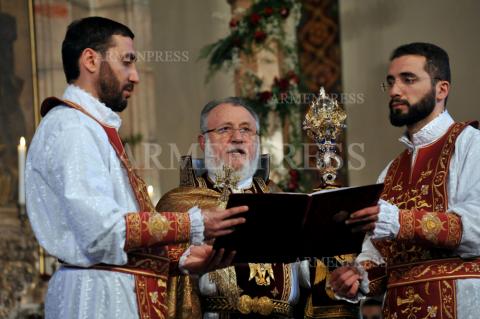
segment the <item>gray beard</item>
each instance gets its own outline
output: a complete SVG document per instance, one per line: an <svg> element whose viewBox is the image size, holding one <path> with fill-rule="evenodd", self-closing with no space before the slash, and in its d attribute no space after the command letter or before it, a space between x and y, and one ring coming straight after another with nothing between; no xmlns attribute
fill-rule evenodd
<svg viewBox="0 0 480 319"><path fill-rule="evenodd" d="M210 176L221 175L223 174L223 169L224 165L229 164L220 159L215 157L211 144L207 136L205 142L205 166ZM258 168L260 153L260 143L257 143L257 146L255 150L255 155L253 159L246 162L240 169L235 172L241 182L249 178L253 177Z"/></svg>

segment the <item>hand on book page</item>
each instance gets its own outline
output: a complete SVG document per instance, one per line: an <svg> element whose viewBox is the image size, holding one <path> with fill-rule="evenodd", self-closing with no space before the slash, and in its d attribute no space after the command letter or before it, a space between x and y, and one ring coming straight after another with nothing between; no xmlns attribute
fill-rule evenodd
<svg viewBox="0 0 480 319"><path fill-rule="evenodd" d="M346 224L352 226L352 232L367 232L375 230L375 224L378 219L378 215L380 210L378 205L374 206L368 207L357 211L351 214L349 219L345 221Z"/></svg>
<svg viewBox="0 0 480 319"><path fill-rule="evenodd" d="M212 209L206 209L202 211L205 230L204 231L204 236L206 240L207 240L232 233L235 226L245 223L246 219L237 215L241 214L249 210L247 206L240 206L238 207L234 207L227 209L216 208Z"/></svg>

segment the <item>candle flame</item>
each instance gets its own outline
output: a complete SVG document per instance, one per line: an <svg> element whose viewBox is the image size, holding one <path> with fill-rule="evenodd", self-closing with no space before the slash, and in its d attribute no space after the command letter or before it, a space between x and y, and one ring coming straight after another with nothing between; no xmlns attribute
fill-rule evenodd
<svg viewBox="0 0 480 319"><path fill-rule="evenodd" d="M147 188L148 195L151 197L153 195L154 191L154 189L152 185L148 185Z"/></svg>
<svg viewBox="0 0 480 319"><path fill-rule="evenodd" d="M22 146L25 146L26 145L26 141L24 137L22 136L20 139L20 144L18 145Z"/></svg>

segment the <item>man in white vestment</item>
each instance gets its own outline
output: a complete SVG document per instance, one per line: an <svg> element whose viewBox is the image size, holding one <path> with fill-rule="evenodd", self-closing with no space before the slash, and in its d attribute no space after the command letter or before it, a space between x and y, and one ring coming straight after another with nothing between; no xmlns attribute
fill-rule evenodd
<svg viewBox="0 0 480 319"><path fill-rule="evenodd" d="M202 242L231 232L232 227L245 221L236 214L246 211L246 206L224 210L202 210L194 206L186 212L155 212L143 182L136 174L130 163L118 134L121 119L117 113L123 111L139 79L135 64L134 35L128 27L114 21L99 17L89 17L72 23L68 28L62 47L62 58L68 86L61 98L49 98L41 105L43 118L35 134L28 154L26 172L27 209L32 226L39 243L52 255L59 259L61 266L50 279L45 306L46 318L164 318L166 314L166 285L169 275L180 270L199 273L229 265L234 255L224 256L222 251L216 252ZM182 252L179 260L171 263L169 245L183 243L190 247L187 254Z"/></svg>
<svg viewBox="0 0 480 319"><path fill-rule="evenodd" d="M445 109L451 85L449 61L447 53L436 45L425 43L413 43L398 47L392 54L385 86L390 98L390 122L396 126L406 126L406 134L399 139L407 148L388 165L378 179L385 184L379 205L355 212L348 222L353 224L368 221L368 225L356 227L372 231L366 236L361 253L357 258L355 265L339 268L332 275L330 283L339 298L357 301L365 295L381 295L386 292L383 308L384 318L456 318L461 319L478 318L477 310L480 305L480 174L478 167L480 159L480 132L472 126L477 126L475 122L456 123Z"/></svg>

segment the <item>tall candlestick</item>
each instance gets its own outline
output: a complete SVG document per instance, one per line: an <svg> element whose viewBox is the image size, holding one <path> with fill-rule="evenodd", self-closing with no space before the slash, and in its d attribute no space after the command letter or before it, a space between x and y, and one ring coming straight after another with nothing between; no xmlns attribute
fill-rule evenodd
<svg viewBox="0 0 480 319"><path fill-rule="evenodd" d="M26 147L26 142L24 137L20 137L20 142L18 146L18 201L19 205L25 205L25 179L24 175L25 169Z"/></svg>

